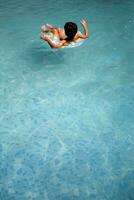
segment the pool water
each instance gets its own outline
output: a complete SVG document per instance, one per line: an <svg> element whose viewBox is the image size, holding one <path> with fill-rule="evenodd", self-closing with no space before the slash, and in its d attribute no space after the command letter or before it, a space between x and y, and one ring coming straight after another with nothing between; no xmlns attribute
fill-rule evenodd
<svg viewBox="0 0 134 200"><path fill-rule="evenodd" d="M14 0L0 0L0 7L0 117L0 200L120 200L130 200L134 199L134 108L134 0L110 0L109 1L103 0L72 0L74 1L52 0L48 1L42 0L30 0L26 1ZM87 21L90 37L82 46L76 48L55 50L50 48L49 45L39 39L41 25L48 23L58 26L63 26L66 21L72 21L76 22L81 30L80 20L84 18Z"/></svg>

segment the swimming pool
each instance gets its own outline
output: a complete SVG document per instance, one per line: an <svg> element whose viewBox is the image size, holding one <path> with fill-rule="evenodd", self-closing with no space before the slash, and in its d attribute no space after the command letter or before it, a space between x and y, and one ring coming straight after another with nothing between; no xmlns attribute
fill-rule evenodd
<svg viewBox="0 0 134 200"><path fill-rule="evenodd" d="M1 0L0 5L0 115L0 200L114 200L132 200L134 196L134 170L133 166L134 162L133 157L134 150L133 146L134 118L134 70L133 66L134 62L134 47L133 43L134 39L134 2L131 0L111 0L107 1L103 0L89 1L76 0L72 1L52 0L48 1L42 0L29 0L25 3L19 0ZM87 19L90 37L81 47L70 49L53 50L45 43L39 39L40 30L40 26L46 23L53 24L57 26L63 26L66 21L74 21L80 26L79 21L83 18Z"/></svg>

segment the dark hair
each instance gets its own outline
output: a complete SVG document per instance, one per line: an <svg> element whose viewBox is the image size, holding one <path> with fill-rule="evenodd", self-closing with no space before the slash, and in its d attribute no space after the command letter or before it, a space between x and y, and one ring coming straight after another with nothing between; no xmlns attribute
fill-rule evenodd
<svg viewBox="0 0 134 200"><path fill-rule="evenodd" d="M72 22L67 22L64 26L66 37L67 35L67 39L65 40L69 41L73 40L73 39L77 32L78 28L76 24Z"/></svg>

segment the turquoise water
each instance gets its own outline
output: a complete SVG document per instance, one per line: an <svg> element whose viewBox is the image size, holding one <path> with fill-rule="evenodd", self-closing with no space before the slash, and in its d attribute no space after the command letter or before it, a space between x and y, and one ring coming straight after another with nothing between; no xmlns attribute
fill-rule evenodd
<svg viewBox="0 0 134 200"><path fill-rule="evenodd" d="M0 200L120 200L130 200L134 199L134 117L134 1L130 0L108 0L93 0L61 1L29 0L25 2L18 0L0 0L0 7L0 117ZM89 29L90 37L81 47L70 49L53 50L45 43L39 39L40 29L41 24L49 23L58 26L63 26L66 21L74 21L80 26L79 22L82 18L86 18Z"/></svg>

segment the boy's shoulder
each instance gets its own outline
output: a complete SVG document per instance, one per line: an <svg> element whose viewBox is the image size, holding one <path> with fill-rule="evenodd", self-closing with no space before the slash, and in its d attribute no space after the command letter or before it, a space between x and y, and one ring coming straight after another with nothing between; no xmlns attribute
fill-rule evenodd
<svg viewBox="0 0 134 200"><path fill-rule="evenodd" d="M79 31L78 31L75 36L75 39L77 39L83 34Z"/></svg>

